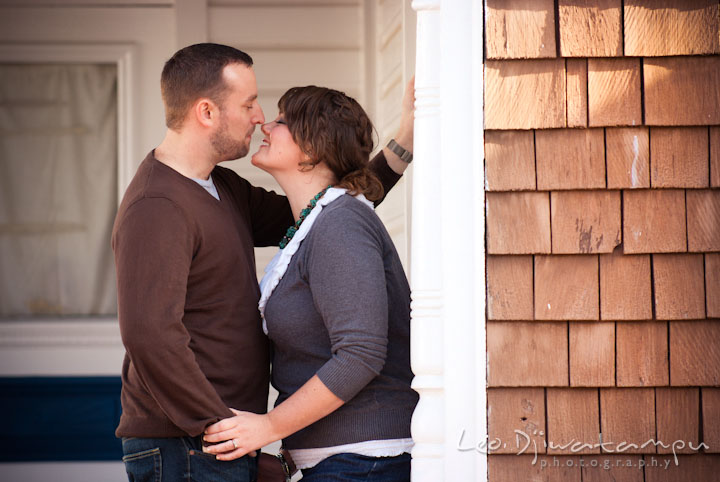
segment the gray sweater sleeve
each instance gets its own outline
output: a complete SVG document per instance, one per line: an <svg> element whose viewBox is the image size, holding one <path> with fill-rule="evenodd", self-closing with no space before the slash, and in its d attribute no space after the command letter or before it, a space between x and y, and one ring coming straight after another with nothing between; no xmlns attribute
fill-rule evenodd
<svg viewBox="0 0 720 482"><path fill-rule="evenodd" d="M316 309L322 317L329 334L332 356L317 372L318 377L332 392L344 401L348 401L380 373L384 365L387 351L388 323L388 302L383 260L382 238L371 218L376 216L368 207L357 202L330 210L317 220L307 240L311 242L307 258L307 274L310 288Z"/></svg>

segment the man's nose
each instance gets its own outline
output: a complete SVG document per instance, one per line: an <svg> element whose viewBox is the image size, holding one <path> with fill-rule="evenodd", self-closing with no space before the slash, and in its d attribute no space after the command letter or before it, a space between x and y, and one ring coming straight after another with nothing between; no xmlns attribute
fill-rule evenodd
<svg viewBox="0 0 720 482"><path fill-rule="evenodd" d="M263 124L265 123L265 119L264 114L260 105L258 104L257 103L257 107L253 121L254 124Z"/></svg>

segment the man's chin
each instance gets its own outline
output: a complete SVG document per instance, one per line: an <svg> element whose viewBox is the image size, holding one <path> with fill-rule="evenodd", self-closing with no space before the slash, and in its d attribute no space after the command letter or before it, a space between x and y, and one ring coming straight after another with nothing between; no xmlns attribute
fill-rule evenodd
<svg viewBox="0 0 720 482"><path fill-rule="evenodd" d="M245 148L241 150L233 153L228 153L227 155L223 156L224 158L221 162L226 162L238 160L248 155L249 149Z"/></svg>

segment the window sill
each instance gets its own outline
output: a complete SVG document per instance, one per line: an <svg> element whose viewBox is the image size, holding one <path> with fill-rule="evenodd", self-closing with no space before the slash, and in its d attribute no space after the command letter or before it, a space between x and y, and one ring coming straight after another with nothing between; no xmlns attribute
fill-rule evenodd
<svg viewBox="0 0 720 482"><path fill-rule="evenodd" d="M117 319L110 317L64 317L60 318L3 319L0 323L0 376L115 376L120 374L124 350L121 340Z"/></svg>

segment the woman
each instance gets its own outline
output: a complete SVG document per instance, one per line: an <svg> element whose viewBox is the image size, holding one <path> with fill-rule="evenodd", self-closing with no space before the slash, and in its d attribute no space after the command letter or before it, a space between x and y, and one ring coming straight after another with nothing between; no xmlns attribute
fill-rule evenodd
<svg viewBox="0 0 720 482"><path fill-rule="evenodd" d="M253 156L252 163L273 175L287 195L296 221L280 244L281 249L265 271L260 306L267 332L274 345L272 383L280 394L274 409L265 415L242 412L207 428L205 440L216 444L206 449L223 460L231 460L281 438L307 481L340 480L410 480L410 420L418 395L410 388L409 327L410 294L408 283L394 245L369 202L383 196L381 184L366 168L372 146L373 125L357 102L339 91L312 86L289 89L279 101L279 117L261 128L265 136L262 148Z"/></svg>

